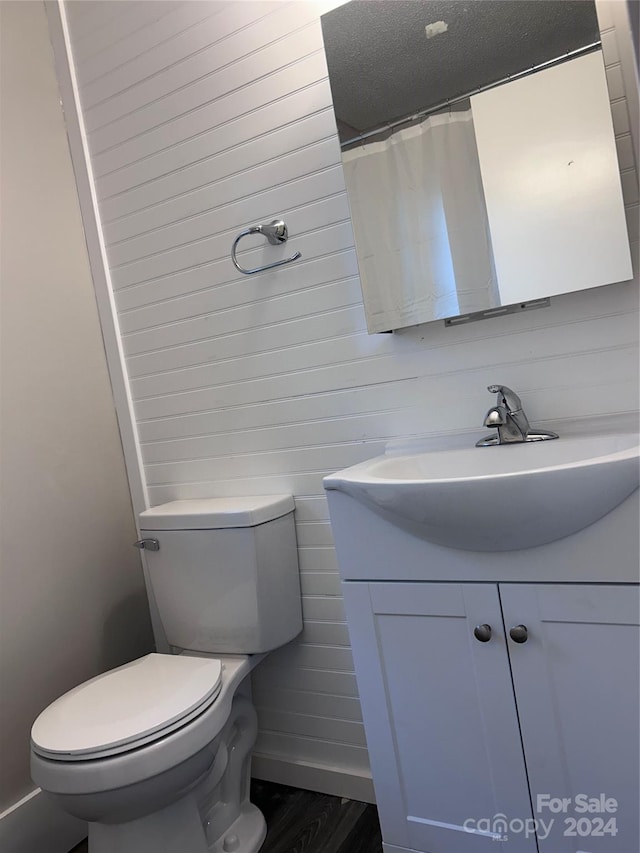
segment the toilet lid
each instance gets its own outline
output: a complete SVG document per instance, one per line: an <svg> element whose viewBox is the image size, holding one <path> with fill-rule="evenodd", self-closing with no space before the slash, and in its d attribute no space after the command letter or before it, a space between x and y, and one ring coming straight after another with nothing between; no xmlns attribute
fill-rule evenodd
<svg viewBox="0 0 640 853"><path fill-rule="evenodd" d="M211 705L221 689L222 663L216 659L183 655L177 656L153 653L104 674L82 684L60 697L41 713L32 726L32 743L36 752L47 757L64 759L100 757L95 753L112 755L158 738L185 723Z"/></svg>

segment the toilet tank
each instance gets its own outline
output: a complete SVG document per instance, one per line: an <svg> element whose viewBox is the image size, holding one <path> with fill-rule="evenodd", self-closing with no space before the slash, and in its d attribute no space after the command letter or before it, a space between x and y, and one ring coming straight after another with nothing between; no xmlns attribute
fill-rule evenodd
<svg viewBox="0 0 640 853"><path fill-rule="evenodd" d="M177 649L216 653L249 654L269 651L293 639L302 630L302 619L293 500L290 495L174 501L146 510L139 516L141 539L156 540L159 547L155 551L153 541L145 546L148 578L168 642Z"/></svg>

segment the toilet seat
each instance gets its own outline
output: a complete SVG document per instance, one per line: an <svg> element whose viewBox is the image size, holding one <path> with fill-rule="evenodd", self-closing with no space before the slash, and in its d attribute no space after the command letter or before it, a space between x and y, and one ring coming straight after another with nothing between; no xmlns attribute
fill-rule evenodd
<svg viewBox="0 0 640 853"><path fill-rule="evenodd" d="M194 656L151 654L83 683L62 696L41 713L32 727L32 745L35 752L45 758L61 761L83 761L117 755L159 739L185 725L201 714L215 702L222 687L222 662L214 658Z"/></svg>

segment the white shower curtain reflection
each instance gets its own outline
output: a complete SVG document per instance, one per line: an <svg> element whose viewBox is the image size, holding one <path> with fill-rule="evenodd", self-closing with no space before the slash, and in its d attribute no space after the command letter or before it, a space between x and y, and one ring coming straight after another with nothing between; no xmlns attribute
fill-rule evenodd
<svg viewBox="0 0 640 853"><path fill-rule="evenodd" d="M343 152L343 162L356 241L369 330L380 331L493 307L498 304L489 231L471 114L466 111L433 116L419 124L395 133L388 139Z"/></svg>

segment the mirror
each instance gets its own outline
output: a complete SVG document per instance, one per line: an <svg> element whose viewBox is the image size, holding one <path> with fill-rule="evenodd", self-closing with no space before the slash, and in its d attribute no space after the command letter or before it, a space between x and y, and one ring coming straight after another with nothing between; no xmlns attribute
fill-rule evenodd
<svg viewBox="0 0 640 853"><path fill-rule="evenodd" d="M589 0L353 0L322 15L322 27L369 332L387 331L438 319L454 322L538 304L550 296L630 279L632 272L617 156L595 5Z"/></svg>

